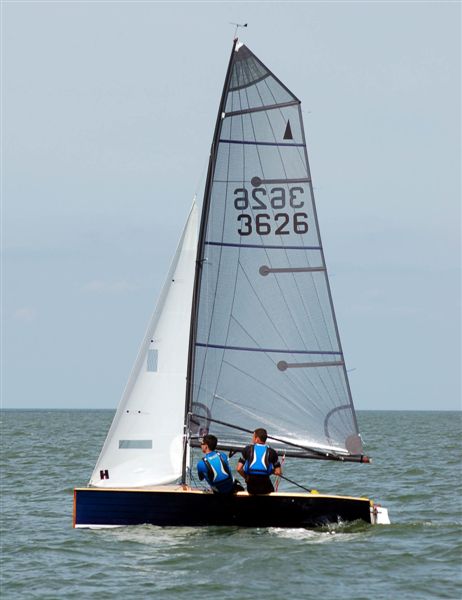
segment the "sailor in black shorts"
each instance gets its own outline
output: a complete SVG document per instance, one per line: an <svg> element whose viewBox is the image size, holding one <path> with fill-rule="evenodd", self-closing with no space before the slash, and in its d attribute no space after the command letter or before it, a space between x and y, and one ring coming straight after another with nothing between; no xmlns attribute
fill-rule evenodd
<svg viewBox="0 0 462 600"><path fill-rule="evenodd" d="M247 490L249 494L267 494L275 491L270 477L271 474L278 475L282 474L281 467L277 452L272 448L266 445L267 433L265 429L261 428L255 430L252 440L252 444L245 447L238 462L237 469L238 473L245 479L247 486Z"/></svg>

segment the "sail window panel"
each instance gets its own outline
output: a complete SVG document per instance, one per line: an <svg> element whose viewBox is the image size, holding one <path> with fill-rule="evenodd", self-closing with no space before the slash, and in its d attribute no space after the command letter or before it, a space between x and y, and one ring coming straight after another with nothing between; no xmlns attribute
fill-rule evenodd
<svg viewBox="0 0 462 600"><path fill-rule="evenodd" d="M124 440L119 440L119 449L152 449L152 440L133 440L128 439Z"/></svg>
<svg viewBox="0 0 462 600"><path fill-rule="evenodd" d="M149 372L157 372L158 362L158 350L156 349L148 349L146 360L147 370Z"/></svg>
<svg viewBox="0 0 462 600"><path fill-rule="evenodd" d="M299 116L298 107L287 107L276 109L233 116L226 119L223 124L221 135L221 139L241 140L250 141L272 142L284 144L291 143L296 143L303 144L303 138ZM292 135L292 139L284 138L286 132L288 123L290 123L290 131Z"/></svg>

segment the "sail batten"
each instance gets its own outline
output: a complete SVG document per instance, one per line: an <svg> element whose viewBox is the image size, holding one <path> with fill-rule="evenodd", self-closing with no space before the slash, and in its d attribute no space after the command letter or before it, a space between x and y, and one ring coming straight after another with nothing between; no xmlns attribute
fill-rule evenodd
<svg viewBox="0 0 462 600"><path fill-rule="evenodd" d="M265 146L288 147L303 147L306 145L302 143L275 142L271 142L251 140L239 140L219 139L220 143L229 144L257 145Z"/></svg>
<svg viewBox="0 0 462 600"><path fill-rule="evenodd" d="M279 109L300 104L300 101L296 100L280 103L276 103L272 105L260 106L240 110L232 111L225 113L224 118L257 112L264 111Z"/></svg>
<svg viewBox="0 0 462 600"><path fill-rule="evenodd" d="M321 246L296 246L274 245L253 244L235 243L216 242L212 241L206 241L205 243L206 245L227 247L234 247L243 249L247 248L272 249L281 250L279 249L290 250L321 250Z"/></svg>
<svg viewBox="0 0 462 600"><path fill-rule="evenodd" d="M233 346L227 346L197 342L196 341L196 346L201 347L219 348L227 350L245 351L254 352L278 353L301 354L331 355L341 355L341 352L337 352L317 350L305 350L283 349L255 348L240 346L241 347Z"/></svg>
<svg viewBox="0 0 462 600"><path fill-rule="evenodd" d="M346 454L359 454L360 443L343 354L335 318L317 219L300 104L298 99L245 45L240 45L232 52L224 87L212 148L202 219L191 346L190 383L187 411L203 415L195 429L215 433L223 446L249 441L244 432L268 423L270 436L281 437L289 432L292 439L309 439L312 447L333 447ZM232 422L242 429L241 435L224 424Z"/></svg>

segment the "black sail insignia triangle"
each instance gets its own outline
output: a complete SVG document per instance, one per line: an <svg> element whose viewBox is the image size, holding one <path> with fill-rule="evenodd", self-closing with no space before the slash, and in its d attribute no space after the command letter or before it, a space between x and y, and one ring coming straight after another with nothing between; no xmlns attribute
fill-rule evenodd
<svg viewBox="0 0 462 600"><path fill-rule="evenodd" d="M289 139L293 139L293 137L290 124L290 120L288 120L283 138L283 139L287 140Z"/></svg>

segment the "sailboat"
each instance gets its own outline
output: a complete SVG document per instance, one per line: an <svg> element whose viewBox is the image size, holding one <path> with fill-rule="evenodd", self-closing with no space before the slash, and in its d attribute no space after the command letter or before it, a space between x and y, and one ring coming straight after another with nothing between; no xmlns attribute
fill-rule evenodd
<svg viewBox="0 0 462 600"><path fill-rule="evenodd" d="M220 449L236 453L250 442L251 432L260 427L268 429L270 445L290 459L310 459L365 463L370 461L363 451L335 315L319 230L299 99L236 37L228 65L212 143L199 227L197 205L193 204L148 330L88 486L74 489L74 527L108 527L143 524L166 526L198 526L311 527L359 519L372 524L389 522L387 510L367 498L331 495L314 492L276 492L265 495L249 495L245 490L226 497L194 486L193 449L199 447L202 436L210 432L218 437Z"/></svg>

